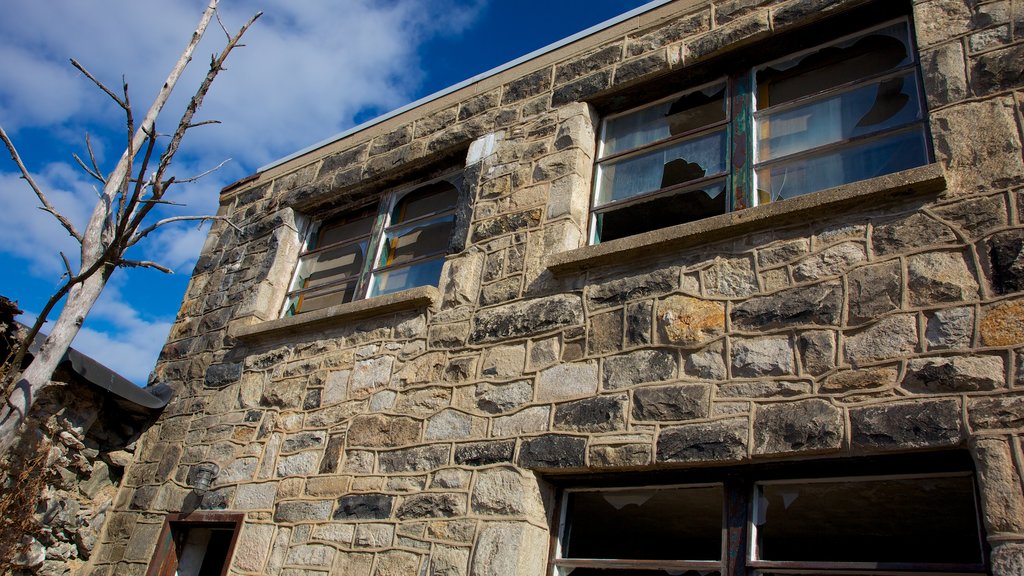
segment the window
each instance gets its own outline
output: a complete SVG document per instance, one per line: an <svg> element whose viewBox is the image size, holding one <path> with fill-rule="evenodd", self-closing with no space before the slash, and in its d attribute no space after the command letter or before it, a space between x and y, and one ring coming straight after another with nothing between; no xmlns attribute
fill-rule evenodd
<svg viewBox="0 0 1024 576"><path fill-rule="evenodd" d="M592 205L591 244L785 199L926 164L931 161L918 70L908 21L904 17L752 68L742 69L719 80L678 93L666 99L606 118L602 125Z"/></svg>
<svg viewBox="0 0 1024 576"><path fill-rule="evenodd" d="M419 286L437 285L445 256L448 252L455 223L455 211L459 195L456 178L447 177L391 194L378 205L367 207L313 223L306 234L303 252L300 256L292 288L287 297L284 312L286 316L313 311L364 298L378 296Z"/></svg>
<svg viewBox="0 0 1024 576"><path fill-rule="evenodd" d="M146 576L222 576L226 574L244 515L238 514L210 513L197 512L189 515L174 514L168 517L160 534L156 550Z"/></svg>
<svg viewBox="0 0 1024 576"><path fill-rule="evenodd" d="M759 470L700 471L700 482L662 485L572 487L562 490L560 526L550 571L553 576L628 576L747 574L753 576L779 576L795 574L838 575L886 575L985 574L985 554L973 475L959 464L922 472L906 472L922 460L911 458L914 462L900 464L891 459L883 466L871 465L869 475L833 476L838 466L815 464L803 465L791 477L782 466Z"/></svg>

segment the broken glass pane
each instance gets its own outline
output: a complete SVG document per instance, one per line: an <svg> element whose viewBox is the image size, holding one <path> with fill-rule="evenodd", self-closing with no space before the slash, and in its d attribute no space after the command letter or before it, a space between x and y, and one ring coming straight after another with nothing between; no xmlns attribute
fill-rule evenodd
<svg viewBox="0 0 1024 576"><path fill-rule="evenodd" d="M373 225L376 208L357 215L353 217L322 224L316 234L313 235L315 242L309 249L324 247L334 244L353 240L362 236L369 235Z"/></svg>
<svg viewBox="0 0 1024 576"><path fill-rule="evenodd" d="M723 487L716 485L621 490L569 492L567 513L568 521L562 540L564 558L688 560L720 560L722 547Z"/></svg>
<svg viewBox="0 0 1024 576"><path fill-rule="evenodd" d="M350 276L358 276L361 272L367 249L367 240L362 241L331 248L303 257L299 264L298 276L299 280L299 288L311 288L338 281Z"/></svg>
<svg viewBox="0 0 1024 576"><path fill-rule="evenodd" d="M337 285L333 285L319 290L313 290L292 296L288 304L286 315L293 315L301 312L305 313L352 301L355 293L357 282L353 281Z"/></svg>
<svg viewBox="0 0 1024 576"><path fill-rule="evenodd" d="M596 215L596 240L603 242L725 213L726 207L725 180L719 180L695 189L685 189L667 194L657 196Z"/></svg>
<svg viewBox="0 0 1024 576"><path fill-rule="evenodd" d="M722 82L627 114L609 119L605 126L601 157L605 157L704 127L727 119L725 82Z"/></svg>
<svg viewBox="0 0 1024 576"><path fill-rule="evenodd" d="M374 274L372 287L369 296L377 296L425 285L437 286L444 261L443 255L433 259L418 262L409 266L395 269L393 268L378 272Z"/></svg>
<svg viewBox="0 0 1024 576"><path fill-rule="evenodd" d="M454 224L454 215L450 214L433 220L423 221L405 228L389 231L381 253L379 266L397 266L419 258L446 251Z"/></svg>
<svg viewBox="0 0 1024 576"><path fill-rule="evenodd" d="M439 212L450 210L456 205L458 190L449 182L442 180L418 188L402 197L396 204L392 212L391 223L397 224Z"/></svg>
<svg viewBox="0 0 1024 576"><path fill-rule="evenodd" d="M758 559L780 561L947 563L969 564L982 562L973 480L969 476L946 477L779 483L758 486L759 509L758 528Z"/></svg>

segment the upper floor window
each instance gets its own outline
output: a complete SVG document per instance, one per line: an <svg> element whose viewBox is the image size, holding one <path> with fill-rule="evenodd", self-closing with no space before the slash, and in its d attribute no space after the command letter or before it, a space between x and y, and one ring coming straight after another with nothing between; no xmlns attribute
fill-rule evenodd
<svg viewBox="0 0 1024 576"><path fill-rule="evenodd" d="M382 295L419 286L437 285L455 224L455 211L459 194L454 178L444 178L388 195L380 204L313 223L307 232L294 280L285 305L285 316L308 312L364 298Z"/></svg>
<svg viewBox="0 0 1024 576"><path fill-rule="evenodd" d="M603 120L596 168L590 243L597 243L817 191L926 164L930 159L918 69L907 19L903 18L749 69L738 70L724 78Z"/></svg>

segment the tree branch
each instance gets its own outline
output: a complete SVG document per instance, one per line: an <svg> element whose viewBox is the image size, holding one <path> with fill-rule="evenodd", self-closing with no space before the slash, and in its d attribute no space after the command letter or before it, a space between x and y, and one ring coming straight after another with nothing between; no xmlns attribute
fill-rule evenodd
<svg viewBox="0 0 1024 576"><path fill-rule="evenodd" d="M118 263L118 267L135 268L152 268L168 274L174 274L172 269L151 261L141 261L122 259Z"/></svg>
<svg viewBox="0 0 1024 576"><path fill-rule="evenodd" d="M26 180L36 195L42 205L42 209L48 212L55 217L68 233L80 243L82 242L82 236L71 222L54 208L43 191L37 184L24 164L16 148L2 126L0 126L0 137L8 149L11 156L21 172L22 178Z"/></svg>
<svg viewBox="0 0 1024 576"><path fill-rule="evenodd" d="M126 247L132 246L157 229L171 223L185 221L197 221L201 222L212 221L225 221L237 231L241 230L225 216L177 216L163 219L138 232L127 242Z"/></svg>
<svg viewBox="0 0 1024 576"><path fill-rule="evenodd" d="M129 105L126 100L123 100L107 87L87 70L76 59L72 58L70 60L72 65L86 76L90 80L122 107L123 109L127 110L129 109Z"/></svg>

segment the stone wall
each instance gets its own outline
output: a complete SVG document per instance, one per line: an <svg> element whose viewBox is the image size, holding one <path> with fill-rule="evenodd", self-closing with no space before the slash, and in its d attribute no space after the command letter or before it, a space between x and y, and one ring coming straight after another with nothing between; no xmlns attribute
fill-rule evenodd
<svg viewBox="0 0 1024 576"><path fill-rule="evenodd" d="M993 574L1013 574L1024 561L1024 494L1021 483L1024 372L1023 163L1021 155L1022 15L1016 3L931 0L912 4L937 163L868 183L752 209L703 223L584 249L598 115L591 102L671 79L721 54L865 3L836 0L773 1L673 2L648 14L305 155L225 191L221 210L242 232L217 224L211 233L153 378L176 387L176 398L144 439L117 498L91 574L144 574L166 514L184 509L191 467L211 459L223 467L205 507L246 513L231 569L231 574L543 574L553 523L553 490L545 480L563 472L599 473L949 449L968 449L975 461ZM354 203L461 159L472 197L465 249L449 257L433 302L398 298L349 304L315 318L277 319L298 251L296 219Z"/></svg>

